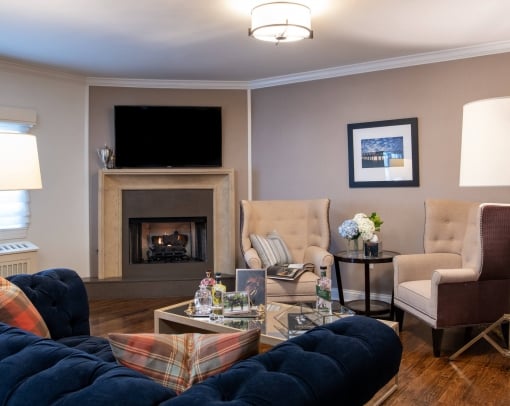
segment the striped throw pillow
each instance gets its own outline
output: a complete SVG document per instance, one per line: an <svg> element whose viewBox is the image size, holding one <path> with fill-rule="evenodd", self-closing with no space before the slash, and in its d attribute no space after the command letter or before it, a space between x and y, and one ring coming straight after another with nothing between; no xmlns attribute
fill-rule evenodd
<svg viewBox="0 0 510 406"><path fill-rule="evenodd" d="M50 333L44 320L36 308L19 287L4 278L0 277L0 321L9 325L20 328L42 337L46 338L50 338Z"/></svg>
<svg viewBox="0 0 510 406"><path fill-rule="evenodd" d="M292 263L291 255L285 243L276 231L274 231L265 237L257 234L251 234L249 236L252 246L258 254L264 268L278 264L287 264Z"/></svg>
<svg viewBox="0 0 510 406"><path fill-rule="evenodd" d="M194 384L227 369L236 362L258 353L260 334L259 328L235 333L215 334L189 333L185 334L152 334L148 333L132 334L109 333L109 339L111 348L116 359L120 364L138 371L148 376L157 382L172 389L178 394L182 392Z"/></svg>

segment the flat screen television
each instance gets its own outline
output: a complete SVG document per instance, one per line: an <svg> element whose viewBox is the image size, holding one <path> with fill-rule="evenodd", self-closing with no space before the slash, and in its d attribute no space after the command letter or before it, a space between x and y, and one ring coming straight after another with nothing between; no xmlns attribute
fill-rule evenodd
<svg viewBox="0 0 510 406"><path fill-rule="evenodd" d="M115 166L119 168L195 167L222 167L222 130L221 107L177 106L156 106L116 105L114 109L115 143Z"/></svg>

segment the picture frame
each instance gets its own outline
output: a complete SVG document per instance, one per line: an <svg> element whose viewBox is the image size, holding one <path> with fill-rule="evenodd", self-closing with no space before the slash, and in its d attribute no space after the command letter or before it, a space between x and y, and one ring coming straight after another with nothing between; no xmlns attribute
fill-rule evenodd
<svg viewBox="0 0 510 406"><path fill-rule="evenodd" d="M236 291L244 291L248 293L252 307L256 307L260 305L266 306L266 294L267 274L265 269L236 269L236 274L235 287Z"/></svg>
<svg viewBox="0 0 510 406"><path fill-rule="evenodd" d="M223 295L223 317L246 317L252 315L253 311L251 309L249 296L247 291L233 291L231 292L225 292Z"/></svg>
<svg viewBox="0 0 510 406"><path fill-rule="evenodd" d="M348 152L349 174L349 187L353 188L374 187L419 187L418 124L418 118L408 118L348 124Z"/></svg>

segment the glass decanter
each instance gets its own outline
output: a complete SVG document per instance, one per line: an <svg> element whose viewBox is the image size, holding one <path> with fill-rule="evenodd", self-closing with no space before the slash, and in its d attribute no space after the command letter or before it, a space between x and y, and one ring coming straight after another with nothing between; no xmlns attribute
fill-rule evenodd
<svg viewBox="0 0 510 406"><path fill-rule="evenodd" d="M195 309L195 315L207 315L211 312L213 301L212 294L205 284L200 284L199 289L195 293L194 299Z"/></svg>

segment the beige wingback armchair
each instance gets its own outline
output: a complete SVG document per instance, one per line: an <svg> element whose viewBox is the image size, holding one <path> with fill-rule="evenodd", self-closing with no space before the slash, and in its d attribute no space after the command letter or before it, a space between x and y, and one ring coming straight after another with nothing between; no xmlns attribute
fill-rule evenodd
<svg viewBox="0 0 510 406"><path fill-rule="evenodd" d="M441 341L444 329L451 327L470 326L495 322L504 314L510 312L510 205L494 204L483 204L459 201L430 199L425 202L424 254L397 255L394 259L394 302L397 319L402 327L404 312L412 314L432 327L432 339L434 356L439 356Z"/></svg>
<svg viewBox="0 0 510 406"><path fill-rule="evenodd" d="M268 301L294 302L315 300L316 284L321 266L327 266L327 276L331 279L331 266L333 262L333 257L328 251L330 240L329 213L330 199L324 199L300 200L242 200L240 213L241 239L241 248L247 267L254 269L260 269L263 265L258 253L252 246L249 234L265 235L276 231L287 247L291 255L293 263L313 263L315 267L315 273L305 271L296 281L286 281L271 279L267 280L266 292Z"/></svg>

